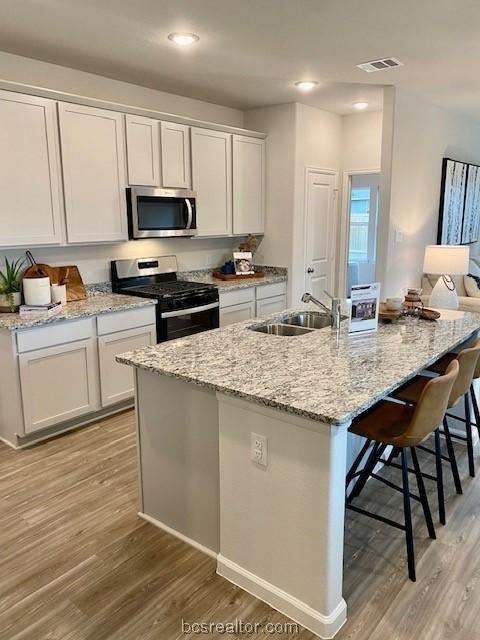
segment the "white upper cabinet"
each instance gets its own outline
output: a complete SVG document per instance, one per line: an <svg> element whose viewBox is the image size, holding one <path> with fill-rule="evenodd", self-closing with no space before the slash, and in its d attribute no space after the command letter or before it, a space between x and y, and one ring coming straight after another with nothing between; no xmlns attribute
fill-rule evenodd
<svg viewBox="0 0 480 640"><path fill-rule="evenodd" d="M66 103L59 103L60 132L63 167L67 238L69 243L88 243L127 240L125 143L122 114L106 110Z"/></svg>
<svg viewBox="0 0 480 640"><path fill-rule="evenodd" d="M185 125L169 122L161 121L161 148L162 186L168 188L184 188L189 189L191 185L190 158L190 146L189 127Z"/></svg>
<svg viewBox="0 0 480 640"><path fill-rule="evenodd" d="M192 171L192 187L197 193L196 203L197 207L197 223L199 236L217 236L228 235L232 233L232 183L231 134L200 128L191 128Z"/></svg>
<svg viewBox="0 0 480 640"><path fill-rule="evenodd" d="M233 135L233 233L237 235L243 235L251 233L264 233L265 186L265 140L245 136Z"/></svg>
<svg viewBox="0 0 480 640"><path fill-rule="evenodd" d="M126 126L128 180L129 185L160 186L160 141L159 122L150 118L126 114L125 118Z"/></svg>
<svg viewBox="0 0 480 640"><path fill-rule="evenodd" d="M62 212L55 102L51 100L0 90L0 187L2 202L0 209L0 246L45 245L61 243L62 238L62 228L61 224Z"/></svg>

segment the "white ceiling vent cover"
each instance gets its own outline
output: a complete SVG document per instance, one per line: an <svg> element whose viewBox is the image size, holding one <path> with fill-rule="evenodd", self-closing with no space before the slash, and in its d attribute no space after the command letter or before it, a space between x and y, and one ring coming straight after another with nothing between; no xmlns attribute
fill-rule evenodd
<svg viewBox="0 0 480 640"><path fill-rule="evenodd" d="M356 66L367 72L373 72L380 71L401 66L404 64L399 60L390 56L389 58L380 59L359 64Z"/></svg>

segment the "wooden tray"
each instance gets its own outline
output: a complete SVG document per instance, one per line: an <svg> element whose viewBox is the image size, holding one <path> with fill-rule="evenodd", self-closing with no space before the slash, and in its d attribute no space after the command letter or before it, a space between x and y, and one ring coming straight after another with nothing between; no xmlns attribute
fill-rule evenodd
<svg viewBox="0 0 480 640"><path fill-rule="evenodd" d="M67 302L82 300L87 298L86 290L78 268L76 265L70 265L63 267L53 267L43 263L37 263L27 268L22 277L38 277L42 275L50 277L51 284L59 281L59 275L61 270L68 270L67 293Z"/></svg>
<svg viewBox="0 0 480 640"><path fill-rule="evenodd" d="M431 321L434 321L441 317L441 315L438 311L432 310L434 309L423 308L421 312L420 313L420 318Z"/></svg>
<svg viewBox="0 0 480 640"><path fill-rule="evenodd" d="M256 272L253 274L238 275L236 274L225 274L219 271L214 271L212 274L214 278L225 281L235 280L254 279L266 277L264 272Z"/></svg>

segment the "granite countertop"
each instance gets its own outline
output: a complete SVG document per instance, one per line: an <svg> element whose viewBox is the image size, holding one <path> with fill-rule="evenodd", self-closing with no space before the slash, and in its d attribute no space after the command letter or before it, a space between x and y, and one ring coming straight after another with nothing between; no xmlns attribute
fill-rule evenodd
<svg viewBox="0 0 480 640"><path fill-rule="evenodd" d="M256 270L263 270L266 276L262 278L251 278L240 280L232 280L226 281L214 278L211 269L178 272L178 279L183 280L196 281L217 286L220 293L224 293L233 290L259 286L287 281L287 269L278 267L257 267Z"/></svg>
<svg viewBox="0 0 480 640"><path fill-rule="evenodd" d="M259 322L251 320L120 355L118 361L141 369L176 378L257 403L316 420L334 424L346 423L437 359L466 340L480 328L480 313L449 312L455 319L441 319L435 322L406 318L394 324L380 324L378 332L363 336L349 336L345 320L338 334L328 328L293 337L269 335L252 331L247 328ZM281 314L274 314L270 320L297 311L291 309Z"/></svg>
<svg viewBox="0 0 480 640"><path fill-rule="evenodd" d="M156 304L156 300L120 294L111 294L105 294L89 295L85 300L70 302L64 305L61 312L51 317L35 319L29 318L23 318L17 313L0 313L0 329L15 330L19 330L29 328L85 317L93 316Z"/></svg>

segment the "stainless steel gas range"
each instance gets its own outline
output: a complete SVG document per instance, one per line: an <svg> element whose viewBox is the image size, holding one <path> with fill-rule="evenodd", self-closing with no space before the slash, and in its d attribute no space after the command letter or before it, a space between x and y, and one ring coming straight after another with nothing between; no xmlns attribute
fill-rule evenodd
<svg viewBox="0 0 480 640"><path fill-rule="evenodd" d="M219 294L216 286L208 284L178 280L177 275L178 268L176 256L167 256L140 258L111 261L112 288L113 292L157 299L156 312L157 341L161 342L186 336L219 327Z"/></svg>

